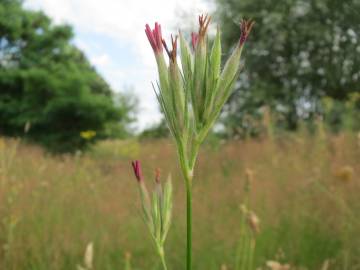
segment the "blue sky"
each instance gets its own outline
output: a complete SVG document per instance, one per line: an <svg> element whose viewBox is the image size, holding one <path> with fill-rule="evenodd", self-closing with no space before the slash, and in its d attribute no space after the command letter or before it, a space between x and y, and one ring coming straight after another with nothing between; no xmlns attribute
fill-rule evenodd
<svg viewBox="0 0 360 270"><path fill-rule="evenodd" d="M123 91L131 89L139 100L138 120L137 125L139 130L159 121L161 117L151 85L151 81L155 81L157 77L155 60L150 46L144 33L144 27L147 22L152 26L156 20L162 24L163 32L165 38L169 37L173 27L179 20L177 17L180 11L184 11L193 17L195 22L197 14L209 12L209 5L203 0L104 0L100 1L96 0L25 0L25 7L37 10L41 9L57 23L68 23L73 26L75 34L74 43L85 52L90 61L109 83L115 91Z"/></svg>

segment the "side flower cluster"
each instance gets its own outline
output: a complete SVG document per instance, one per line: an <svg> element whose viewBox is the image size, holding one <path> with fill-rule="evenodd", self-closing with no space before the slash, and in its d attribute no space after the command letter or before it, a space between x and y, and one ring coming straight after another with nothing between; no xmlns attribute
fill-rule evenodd
<svg viewBox="0 0 360 270"><path fill-rule="evenodd" d="M166 182L162 187L160 180L160 172L158 168L155 172L155 182L156 186L150 197L150 195L145 184L145 183L141 168L140 162L137 160L132 162L133 170L138 183L139 191L141 199L143 217L144 221L147 226L157 248L159 253L163 254L164 250L164 245L169 228L170 228L172 212L172 188L171 177L169 176Z"/></svg>

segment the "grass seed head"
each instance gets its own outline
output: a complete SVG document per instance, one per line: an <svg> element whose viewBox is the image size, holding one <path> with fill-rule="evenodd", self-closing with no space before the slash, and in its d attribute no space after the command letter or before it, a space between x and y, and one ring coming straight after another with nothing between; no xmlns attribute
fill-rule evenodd
<svg viewBox="0 0 360 270"><path fill-rule="evenodd" d="M252 211L251 210L248 214L248 223L250 227L254 234L258 234L260 231L260 221L257 215Z"/></svg>
<svg viewBox="0 0 360 270"><path fill-rule="evenodd" d="M266 266L271 270L290 270L291 268L289 264L282 264L276 261L271 261L271 260L266 262Z"/></svg>
<svg viewBox="0 0 360 270"><path fill-rule="evenodd" d="M348 183L349 182L353 179L354 173L354 169L350 166L347 165L340 168L334 173L337 179L342 182L344 183Z"/></svg>
<svg viewBox="0 0 360 270"><path fill-rule="evenodd" d="M94 256L93 243L91 242L87 245L84 257L84 265L86 268L87 269L92 269L93 267L93 254Z"/></svg>

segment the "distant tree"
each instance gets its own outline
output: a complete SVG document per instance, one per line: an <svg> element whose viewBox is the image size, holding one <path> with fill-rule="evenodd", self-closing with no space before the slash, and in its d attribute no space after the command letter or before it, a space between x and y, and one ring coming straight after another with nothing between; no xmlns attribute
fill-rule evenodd
<svg viewBox="0 0 360 270"><path fill-rule="evenodd" d="M247 45L245 67L238 84L238 89L232 97L226 109L225 124L235 133L240 129L249 115L255 119L261 117L260 108L266 105L279 115L278 123L288 129L295 129L299 119L311 119L316 115L323 114L322 97L328 97L340 102L348 100L353 92L360 92L360 0L281 0L216 0L217 6L215 16L222 26L226 52L238 40L239 34L238 22L243 18L252 18L257 22Z"/></svg>
<svg viewBox="0 0 360 270"><path fill-rule="evenodd" d="M100 138L107 136L107 126L119 124L123 127L127 124L129 111L124 107L125 103L115 104L110 87L91 65L83 53L70 42L73 36L72 28L67 25L53 25L50 18L41 12L25 10L20 0L0 0L0 134L11 136L19 136L23 135L24 126L28 126L26 137L42 144L54 151L65 152L83 148Z"/></svg>
<svg viewBox="0 0 360 270"><path fill-rule="evenodd" d="M113 138L122 139L127 138L133 136L135 132L133 124L136 120L137 115L138 111L138 106L139 102L137 97L133 93L133 88L123 87L125 88L123 93L117 93L113 94L113 98L115 103L116 108L117 108L120 115L122 116L120 120L116 122L109 122L105 127L104 136L108 138Z"/></svg>
<svg viewBox="0 0 360 270"><path fill-rule="evenodd" d="M169 137L170 133L165 120L163 117L162 120L157 124L152 125L151 127L147 128L140 133L139 138L142 139L156 139L165 138Z"/></svg>

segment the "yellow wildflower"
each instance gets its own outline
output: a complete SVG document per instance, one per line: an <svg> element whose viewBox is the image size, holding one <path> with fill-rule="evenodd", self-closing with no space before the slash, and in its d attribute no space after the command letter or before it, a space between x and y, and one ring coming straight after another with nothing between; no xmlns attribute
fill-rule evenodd
<svg viewBox="0 0 360 270"><path fill-rule="evenodd" d="M96 136L96 132L92 130L86 130L88 131L84 131L80 132L80 136L84 139L87 140L89 140L95 137Z"/></svg>

